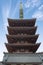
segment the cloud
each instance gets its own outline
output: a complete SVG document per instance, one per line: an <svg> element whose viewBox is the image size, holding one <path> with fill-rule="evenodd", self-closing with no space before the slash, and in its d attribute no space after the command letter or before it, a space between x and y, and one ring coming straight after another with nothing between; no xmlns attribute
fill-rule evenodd
<svg viewBox="0 0 43 65"><path fill-rule="evenodd" d="M36 6L37 8L40 4L40 0L33 0L31 1L32 3L32 7Z"/></svg>
<svg viewBox="0 0 43 65"><path fill-rule="evenodd" d="M37 18L39 20L43 20L43 5L42 5L37 9L39 10L36 10L32 16L33 17Z"/></svg>
<svg viewBox="0 0 43 65"><path fill-rule="evenodd" d="M36 11L32 16L33 18L37 18L39 20L43 20L43 12L39 11Z"/></svg>
<svg viewBox="0 0 43 65"><path fill-rule="evenodd" d="M43 5L42 5L37 9L42 10L43 10Z"/></svg>
<svg viewBox="0 0 43 65"><path fill-rule="evenodd" d="M41 1L39 0L27 0L25 4L26 9L27 8L32 7L38 7L40 5Z"/></svg>
<svg viewBox="0 0 43 65"><path fill-rule="evenodd" d="M27 0L25 4L25 7L28 8L29 8L31 4L29 0Z"/></svg>

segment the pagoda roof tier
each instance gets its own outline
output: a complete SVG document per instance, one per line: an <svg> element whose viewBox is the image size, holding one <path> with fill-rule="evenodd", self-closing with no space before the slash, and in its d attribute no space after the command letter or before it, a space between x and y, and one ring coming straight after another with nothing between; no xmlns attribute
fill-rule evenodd
<svg viewBox="0 0 43 65"><path fill-rule="evenodd" d="M8 28L8 32L10 35L19 34L23 34L21 33L25 34L34 35L36 31L37 27L38 26L34 27L6 27Z"/></svg>
<svg viewBox="0 0 43 65"><path fill-rule="evenodd" d="M10 44L20 45L24 45L25 43L25 45L32 44L38 44L36 43L28 43L26 40L25 42L23 41L19 42L19 41L15 43L9 43ZM8 44L8 43L7 43L7 44Z"/></svg>
<svg viewBox="0 0 43 65"><path fill-rule="evenodd" d="M22 42L20 41L28 41L30 43L35 43L39 35L40 34L34 35L22 35L18 34L20 35L6 35L9 43L13 43L18 41Z"/></svg>
<svg viewBox="0 0 43 65"><path fill-rule="evenodd" d="M5 44L9 53L10 51L12 53L13 52L17 52L19 49L19 53L21 49L24 49L25 51L28 50L27 52L34 52L32 53L36 52L40 45L40 43L36 44L31 44L25 45L21 45L9 44Z"/></svg>
<svg viewBox="0 0 43 65"><path fill-rule="evenodd" d="M24 43L26 44L22 43L21 44L19 43L15 43L9 44L11 43L4 43L10 45L14 46L12 45L17 46L27 46L32 45L33 46L38 44L42 44L40 43L35 43L37 44L33 43L35 44L29 43Z"/></svg>
<svg viewBox="0 0 43 65"><path fill-rule="evenodd" d="M36 21L36 18L32 19L8 19L9 26L13 27L16 26L34 26Z"/></svg>

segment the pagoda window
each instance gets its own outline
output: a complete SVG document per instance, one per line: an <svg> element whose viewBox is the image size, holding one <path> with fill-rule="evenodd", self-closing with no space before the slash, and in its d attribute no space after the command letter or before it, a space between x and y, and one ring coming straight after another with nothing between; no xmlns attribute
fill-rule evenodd
<svg viewBox="0 0 43 65"><path fill-rule="evenodd" d="M19 44L20 42L18 40L16 44Z"/></svg>
<svg viewBox="0 0 43 65"><path fill-rule="evenodd" d="M26 33L23 35L28 35Z"/></svg>
<svg viewBox="0 0 43 65"><path fill-rule="evenodd" d="M21 50L20 48L20 52L24 52L26 51L22 48Z"/></svg>
<svg viewBox="0 0 43 65"><path fill-rule="evenodd" d="M12 65L18 65L16 64L9 64Z"/></svg>
<svg viewBox="0 0 43 65"><path fill-rule="evenodd" d="M16 65L20 65L22 64L18 64Z"/></svg>
<svg viewBox="0 0 43 65"><path fill-rule="evenodd" d="M39 64L31 64L34 65L41 65Z"/></svg>
<svg viewBox="0 0 43 65"><path fill-rule="evenodd" d="M16 52L20 52L19 48L18 50L17 48Z"/></svg>
<svg viewBox="0 0 43 65"><path fill-rule="evenodd" d="M23 35L23 33L20 34Z"/></svg>
<svg viewBox="0 0 43 65"><path fill-rule="evenodd" d="M25 41L24 42L25 44Z"/></svg>
<svg viewBox="0 0 43 65"><path fill-rule="evenodd" d="M34 65L32 64L24 64L27 65Z"/></svg>
<svg viewBox="0 0 43 65"><path fill-rule="evenodd" d="M16 35L21 35L19 33Z"/></svg>
<svg viewBox="0 0 43 65"><path fill-rule="evenodd" d="M14 31L11 32L14 34Z"/></svg>
<svg viewBox="0 0 43 65"><path fill-rule="evenodd" d="M14 22L12 26L15 26Z"/></svg>
<svg viewBox="0 0 43 65"><path fill-rule="evenodd" d="M8 65L12 65L10 64L5 64Z"/></svg>
<svg viewBox="0 0 43 65"><path fill-rule="evenodd" d="M26 48L25 51L26 53L29 52Z"/></svg>
<svg viewBox="0 0 43 65"><path fill-rule="evenodd" d="M23 65L25 64L21 64L19 65Z"/></svg>
<svg viewBox="0 0 43 65"><path fill-rule="evenodd" d="M25 43L23 42L25 41L21 41L21 44Z"/></svg>
<svg viewBox="0 0 43 65"><path fill-rule="evenodd" d="M23 42L26 44L29 42L25 41Z"/></svg>

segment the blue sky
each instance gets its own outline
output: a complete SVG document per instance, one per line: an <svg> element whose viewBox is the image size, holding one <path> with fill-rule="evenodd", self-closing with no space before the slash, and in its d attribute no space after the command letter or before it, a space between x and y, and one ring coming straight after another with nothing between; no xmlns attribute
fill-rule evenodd
<svg viewBox="0 0 43 65"><path fill-rule="evenodd" d="M8 34L7 28L8 24L8 22L7 18L19 19L19 10L20 0L0 0L0 62L2 60L3 56L3 52L7 52L7 50L4 43L7 42L6 34ZM38 39L37 42L41 42L41 44L38 50L36 51L39 52L43 52L43 0L22 0L23 5L24 19L35 18L36 18L36 26L38 26L36 34L40 34Z"/></svg>

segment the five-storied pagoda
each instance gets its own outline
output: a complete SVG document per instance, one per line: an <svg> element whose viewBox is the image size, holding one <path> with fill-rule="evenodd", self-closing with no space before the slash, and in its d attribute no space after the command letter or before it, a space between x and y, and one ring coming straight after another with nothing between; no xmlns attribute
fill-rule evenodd
<svg viewBox="0 0 43 65"><path fill-rule="evenodd" d="M37 26L35 26L36 19L35 18L33 19L23 19L23 11L22 2L20 2L20 13L19 11L20 15L20 19L8 19L9 26L7 27L8 31L8 34L6 35L7 37L8 43L5 43L5 45L8 51L8 53L4 52L4 55L2 63L1 61L0 64L1 65L43 65L43 53L36 53L36 52L40 45L40 43L36 43L36 42L38 38L39 34L35 34L37 29Z"/></svg>

